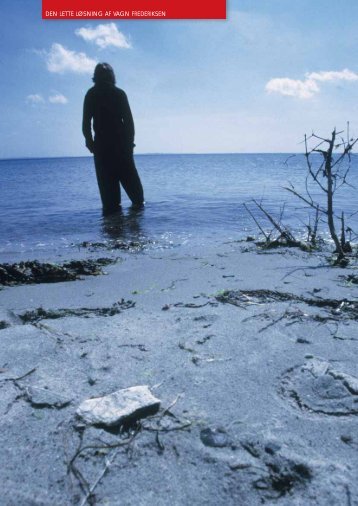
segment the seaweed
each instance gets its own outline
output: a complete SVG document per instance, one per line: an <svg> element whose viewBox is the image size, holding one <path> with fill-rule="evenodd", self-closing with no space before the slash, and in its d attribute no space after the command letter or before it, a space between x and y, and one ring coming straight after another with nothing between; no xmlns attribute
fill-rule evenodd
<svg viewBox="0 0 358 506"><path fill-rule="evenodd" d="M78 260L74 260L60 264L52 263L43 263L36 260L16 263L11 264L7 263L0 264L0 285L9 286L27 284L52 283L77 280L82 276L94 276L103 274L102 267L115 263L116 259L106 258L97 258L99 259Z"/></svg>

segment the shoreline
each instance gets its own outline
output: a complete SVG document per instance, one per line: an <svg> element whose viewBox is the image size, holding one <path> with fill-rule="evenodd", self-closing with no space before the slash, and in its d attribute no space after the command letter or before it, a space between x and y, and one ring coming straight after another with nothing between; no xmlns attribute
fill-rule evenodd
<svg viewBox="0 0 358 506"><path fill-rule="evenodd" d="M356 319L349 308L357 306L357 288L345 278L352 270L323 266L320 256L295 250L268 251L260 254L246 243L234 242L138 252L119 252L120 262L105 267L107 274L54 284L38 284L8 287L0 291L1 320L8 321L9 326L0 330L0 364L2 461L3 504L80 504L86 495L68 466L80 443L91 446L100 440L112 446L121 436L96 427L82 427L74 414L82 400L136 385L148 385L161 403L160 427L150 419L142 419L140 428L129 444L114 450L90 450L75 462L88 483L93 484L106 466L106 457L112 462L94 490L96 504L178 504L253 505L265 503L300 505L354 504L358 499L356 462L358 399ZM42 308L38 319L23 321L24 313ZM28 392L45 391L45 406ZM337 301L331 307L306 301ZM105 312L118 303L118 312Z"/></svg>

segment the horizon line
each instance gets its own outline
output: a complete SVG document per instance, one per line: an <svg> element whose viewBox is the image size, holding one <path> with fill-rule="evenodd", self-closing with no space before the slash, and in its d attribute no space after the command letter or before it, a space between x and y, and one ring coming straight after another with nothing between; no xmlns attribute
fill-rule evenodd
<svg viewBox="0 0 358 506"><path fill-rule="evenodd" d="M270 151L265 152L199 152L187 152L183 153L177 152L155 152L137 153L133 156L195 156L218 155L265 155L269 154L286 155L304 155L304 152L292 152ZM75 158L91 158L94 156L90 154L88 155L75 155L53 156L38 156L8 157L0 158L0 161L23 160L33 160L52 159Z"/></svg>

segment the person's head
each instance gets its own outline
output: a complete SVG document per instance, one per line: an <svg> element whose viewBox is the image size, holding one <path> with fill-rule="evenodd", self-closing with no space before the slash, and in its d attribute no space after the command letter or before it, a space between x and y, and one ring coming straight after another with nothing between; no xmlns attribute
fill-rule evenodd
<svg viewBox="0 0 358 506"><path fill-rule="evenodd" d="M95 84L109 83L114 85L116 81L114 72L112 66L107 63L98 63L95 68L93 77L92 79Z"/></svg>

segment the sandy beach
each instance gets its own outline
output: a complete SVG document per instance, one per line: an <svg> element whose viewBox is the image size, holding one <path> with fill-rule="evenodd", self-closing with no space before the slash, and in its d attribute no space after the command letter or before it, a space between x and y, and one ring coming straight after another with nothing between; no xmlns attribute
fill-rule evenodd
<svg viewBox="0 0 358 506"><path fill-rule="evenodd" d="M0 292L0 356L1 462L2 504L9 505L211 505L358 505L358 370L357 297L356 270L329 267L325 254L309 254L295 249L260 251L253 243L232 241L220 244L186 245L179 248L91 252L92 258L110 257L117 262L102 266L103 274L63 282L5 286ZM148 385L153 394L162 401L158 414L145 417L122 430L88 426L75 415L81 401L138 385Z"/></svg>

